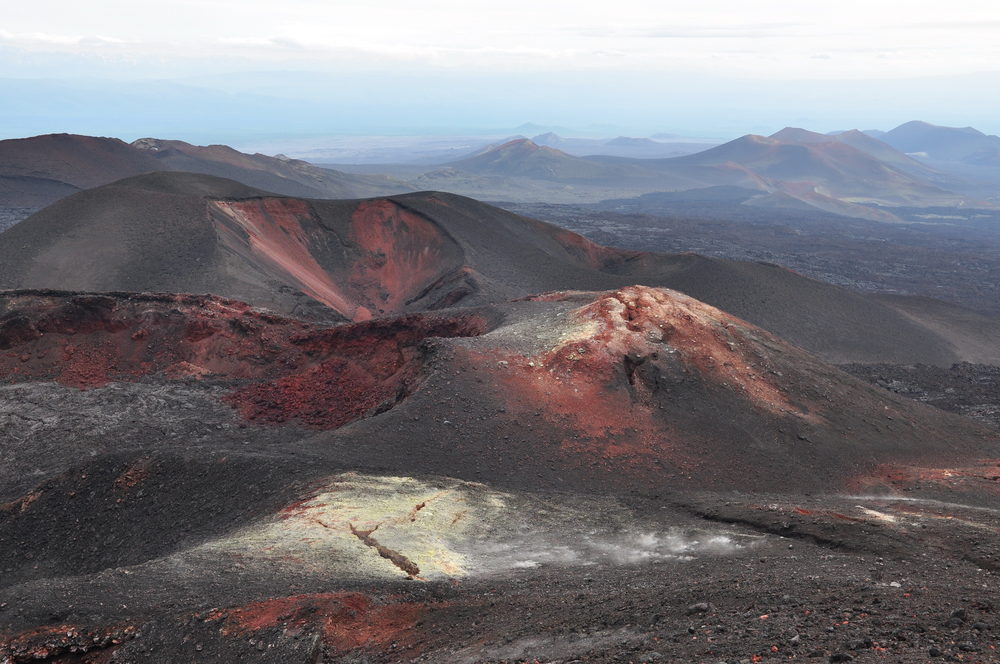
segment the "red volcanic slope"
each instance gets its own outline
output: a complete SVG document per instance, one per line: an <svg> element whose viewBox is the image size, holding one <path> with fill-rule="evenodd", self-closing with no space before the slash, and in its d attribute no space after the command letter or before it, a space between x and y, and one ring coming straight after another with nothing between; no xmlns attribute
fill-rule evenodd
<svg viewBox="0 0 1000 664"><path fill-rule="evenodd" d="M601 248L574 234L459 197L438 194L365 201L325 201L270 197L230 182L205 176L158 173L131 179L86 192L57 203L9 230L0 241L0 285L12 288L52 288L76 290L183 292L211 292L308 318L362 320L371 316L439 308L457 304L479 304L573 283L590 289L608 286L608 276L595 271L622 263L634 254Z"/></svg>
<svg viewBox="0 0 1000 664"><path fill-rule="evenodd" d="M274 598L243 606L214 610L196 617L201 620L213 622L221 621L220 633L226 637L245 637L269 628L282 627L286 633L320 633L323 644L335 651L344 652L364 647L378 649L409 644L415 637L414 627L427 611L428 605L413 603L399 603L373 604L369 597L360 593L325 593Z"/></svg>
<svg viewBox="0 0 1000 664"><path fill-rule="evenodd" d="M345 271L322 266L312 253L324 229L309 203L296 199L263 198L240 201L212 201L209 206L218 231L228 249L267 269L275 278L298 286L300 290L350 320L365 320L382 313L403 311L440 277L444 268L461 269L447 260L455 253L454 244L427 217L411 212L389 199L360 202L352 213L344 239L355 247L360 257Z"/></svg>
<svg viewBox="0 0 1000 664"><path fill-rule="evenodd" d="M493 364L491 351L475 357L503 389L509 409L527 416L541 407L549 419L561 422L567 428L560 448L569 453L624 461L642 466L664 458L692 464L691 442L706 425L685 428L663 416L661 403L664 373L682 373L721 390L716 398L759 410L762 416L788 417L811 425L820 421L808 404L782 390L768 370L768 361L746 336L747 324L679 293L633 286L596 299L570 312L571 321L585 330L539 355L506 354L505 364ZM574 300L574 295L556 294L531 299L555 302Z"/></svg>
<svg viewBox="0 0 1000 664"><path fill-rule="evenodd" d="M45 661L56 662L79 661L88 664L108 661L123 644L139 636L141 630L135 625L120 624L87 629L67 624L60 624L31 629L14 635L3 634L0 643L0 661L15 663ZM89 657L79 657L85 653L89 653Z"/></svg>
<svg viewBox="0 0 1000 664"><path fill-rule="evenodd" d="M208 292L305 319L325 321L358 321L385 315L500 302L534 293L563 289L602 290L638 283L676 288L766 328L833 361L921 362L947 365L959 360L980 361L957 352L950 339L872 298L811 280L775 266L682 255L639 253L602 247L574 233L455 195L426 193L360 201L322 201L269 196L230 181L191 174L157 173L79 193L40 212L0 235L0 287L89 291Z"/></svg>
<svg viewBox="0 0 1000 664"><path fill-rule="evenodd" d="M319 646L332 653L346 653L358 650L379 652L405 649L411 656L419 653L417 627L431 610L439 608L444 604L394 601L374 601L367 595L356 592L337 592L293 595L262 600L244 605L206 611L187 617L189 623L215 625L223 644L255 637L263 644L266 637L258 634L280 629L284 638L315 638L317 652ZM139 627L127 623L96 628L83 628L69 623L31 629L15 634L0 633L0 661L15 663L38 661L96 663L114 661L115 653L125 644L142 636Z"/></svg>
<svg viewBox="0 0 1000 664"><path fill-rule="evenodd" d="M248 253L248 258L256 259L289 281L298 285L303 292L349 319L367 319L372 316L367 309L350 301L310 253L309 240L302 226L302 220L311 216L311 212L305 202L295 199L272 199L245 201L216 201L211 204L227 220L233 220L241 233L220 223L220 230L224 240L233 251Z"/></svg>
<svg viewBox="0 0 1000 664"><path fill-rule="evenodd" d="M996 456L998 437L959 418L942 418L939 413L884 394L858 382L762 330L680 293L659 289L630 287L606 294L553 294L532 300L577 305L570 310L560 309L563 331L559 342L538 352L510 351L490 343L496 332L463 345L456 356L498 388L493 394L514 423L535 422L538 438L523 441L543 466L548 455L594 480L595 467L610 478L627 477L631 486L663 486L664 480L703 487L778 489L848 486L883 463L909 459L916 464L954 462L965 455Z"/></svg>
<svg viewBox="0 0 1000 664"><path fill-rule="evenodd" d="M758 328L679 293L661 289L630 287L607 293L557 293L507 305L501 310L455 311L379 320L322 330L308 324L263 314L231 301L195 296L97 296L20 293L5 297L0 320L0 374L5 382L53 380L81 388L148 377L161 381L209 380L231 386L224 400L244 418L262 424L300 423L320 429L310 449L339 466L449 475L524 487L558 486L563 480L593 490L658 492L670 487L827 491L852 487L887 464L962 466L964 459L998 457L996 436L975 424L869 387Z"/></svg>
<svg viewBox="0 0 1000 664"><path fill-rule="evenodd" d="M108 296L94 295L69 296L24 292L6 295L0 305L0 376L5 383L45 379L80 388L95 388L112 381L133 381L146 375L161 375L165 380L218 379L238 381L229 401L247 419L275 422L298 421L312 426L336 427L397 402L420 384L422 368L420 344L425 338L481 334L489 325L484 315L471 313L442 317L419 315L357 327L347 326L324 330L305 323L261 313L242 303L205 296L155 295Z"/></svg>

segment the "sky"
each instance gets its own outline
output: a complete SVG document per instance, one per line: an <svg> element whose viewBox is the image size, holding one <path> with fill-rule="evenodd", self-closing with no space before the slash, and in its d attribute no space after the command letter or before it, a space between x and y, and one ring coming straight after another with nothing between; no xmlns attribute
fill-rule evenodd
<svg viewBox="0 0 1000 664"><path fill-rule="evenodd" d="M529 122L587 133L646 135L657 132L720 137L772 131L789 124L821 131L858 127L887 129L911 119L1000 131L1000 3L962 0L945 3L840 0L836 2L687 0L551 1L337 0L34 0L6 13L0 31L0 78L6 92L0 115L0 136L63 131L134 137L149 135L205 140L304 138L315 135L461 133L500 131Z"/></svg>

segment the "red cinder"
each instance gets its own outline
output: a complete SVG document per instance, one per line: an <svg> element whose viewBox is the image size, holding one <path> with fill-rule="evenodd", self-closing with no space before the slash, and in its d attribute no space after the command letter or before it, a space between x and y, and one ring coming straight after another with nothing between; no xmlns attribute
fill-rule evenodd
<svg viewBox="0 0 1000 664"><path fill-rule="evenodd" d="M388 199L362 201L352 212L349 225L340 233L325 226L308 202L297 199L268 197L233 201L219 200L211 203L216 230L225 245L236 253L252 260L277 280L294 284L304 293L353 321L363 321L380 314L400 313L458 268L454 263L455 243L445 231L429 218Z"/></svg>
<svg viewBox="0 0 1000 664"><path fill-rule="evenodd" d="M298 285L303 292L352 320L365 320L371 317L371 313L355 301L336 284L325 269L318 263L311 250L311 241L303 226L304 221L313 220L313 213L306 201L290 198L262 198L236 201L215 201L211 204L224 214L227 221L234 222L242 234L218 222L217 229L224 241L239 253L248 247L253 254L271 268Z"/></svg>
<svg viewBox="0 0 1000 664"><path fill-rule="evenodd" d="M88 296L23 294L10 295L7 315L0 319L0 381L54 380L71 387L92 388L114 381L132 382L146 375L159 374L170 380L209 379L239 381L228 400L245 418L269 422L297 421L318 428L338 427L379 408L388 408L413 391L422 379L421 342L430 337L475 336L487 331L488 322L482 315L466 313L450 315L416 314L395 319L325 328L256 311L244 304L209 296L177 295L135 295L103 298L97 308Z"/></svg>
<svg viewBox="0 0 1000 664"><path fill-rule="evenodd" d="M862 493L882 488L888 488L895 492L908 490L918 486L926 487L930 486L957 491L967 491L989 495L1000 496L1000 459L977 459L966 464L947 467L928 467L905 465L887 465L880 468L876 473L859 478L852 482L852 488Z"/></svg>
<svg viewBox="0 0 1000 664"><path fill-rule="evenodd" d="M115 625L90 629L71 625L56 625L35 628L13 635L0 635L0 662L8 662L18 664L44 660L50 662L74 662L82 664L102 664L109 661L115 650L125 642L134 638L139 634L139 629L131 625Z"/></svg>
<svg viewBox="0 0 1000 664"><path fill-rule="evenodd" d="M362 648L378 648L393 643L406 643L408 634L425 613L427 605L416 603L397 603L375 604L368 596L358 593L324 593L275 598L233 608L215 611L200 617L207 621L222 619L220 630L224 636L241 637L258 631L280 627L288 634L319 630L325 645L339 651L346 651Z"/></svg>
<svg viewBox="0 0 1000 664"><path fill-rule="evenodd" d="M441 276L442 266L447 264L445 258L446 235L443 230L426 217L407 210L391 200L381 199L361 202L351 216L351 233L361 255L352 265L349 281L356 298L375 313L402 312L408 301Z"/></svg>
<svg viewBox="0 0 1000 664"><path fill-rule="evenodd" d="M507 364L497 367L495 354L482 354L473 359L488 368L502 386L512 410L544 410L546 418L574 434L561 442L566 451L590 452L606 459L618 458L646 464L653 458L667 459L682 467L692 461L685 451L690 433L677 431L660 407L658 386L640 378L641 366L647 363L673 375L688 375L704 385L720 389L749 408L816 421L816 417L805 412L757 366L766 363L748 337L766 333L709 306L676 292L636 286L609 293L573 311L567 318L583 331L578 339L569 339L539 356L504 355ZM572 300L575 293L555 293L527 299L546 301Z"/></svg>

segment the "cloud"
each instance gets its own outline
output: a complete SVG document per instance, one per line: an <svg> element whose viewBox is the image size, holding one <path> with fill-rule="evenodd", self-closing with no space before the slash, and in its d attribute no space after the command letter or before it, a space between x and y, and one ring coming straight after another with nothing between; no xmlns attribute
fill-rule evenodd
<svg viewBox="0 0 1000 664"><path fill-rule="evenodd" d="M892 24L894 14L862 1L845 0L835 13L805 3L790 9L780 0L762 0L751 9L722 0L707 0L696 8L669 1L623 0L613 13L562 0L546 3L513 0L502 8L475 0L459 8L443 0L416 5L397 0L374 3L351 0L330 4L315 0L176 0L171 3L153 0L141 12L114 11L110 0L94 0L95 6L60 5L64 11L44 11L35 3L0 30L0 44L21 64L41 67L47 57L76 57L82 61L123 64L122 76L139 74L144 66L161 72L193 69L197 63L209 72L287 67L360 72L427 69L445 72L586 72L614 70L659 74L667 72L767 78L791 77L862 78L974 72L1000 57L1000 47L990 37L1000 24L996 11L982 11L983 22L965 20L974 14L926 10L909 13L909 23ZM951 21L931 22L938 15Z"/></svg>
<svg viewBox="0 0 1000 664"><path fill-rule="evenodd" d="M1000 20L985 20L981 21L950 21L918 22L894 24L882 26L883 29L934 31L994 31L1000 30Z"/></svg>
<svg viewBox="0 0 1000 664"><path fill-rule="evenodd" d="M95 35L90 35L81 37L76 42L81 46L112 46L126 44L123 40Z"/></svg>
<svg viewBox="0 0 1000 664"><path fill-rule="evenodd" d="M0 30L0 41L6 42L13 45L38 46L69 46L78 44L83 37L76 35L64 35L39 32L21 33L14 33Z"/></svg>
<svg viewBox="0 0 1000 664"><path fill-rule="evenodd" d="M675 24L655 26L633 27L611 26L571 26L560 29L562 33L586 39L617 39L626 41L632 39L735 39L758 38L764 36L773 36L810 27L808 24L793 22L766 22L762 23L746 23L725 25L713 24Z"/></svg>
<svg viewBox="0 0 1000 664"><path fill-rule="evenodd" d="M279 36L271 38L268 40L271 44L280 48L298 50L305 50L306 47L298 41L287 37Z"/></svg>
<svg viewBox="0 0 1000 664"><path fill-rule="evenodd" d="M721 26L715 25L693 26L670 26L636 31L634 36L655 39L754 39L792 34L797 31L810 27L806 23L755 23Z"/></svg>

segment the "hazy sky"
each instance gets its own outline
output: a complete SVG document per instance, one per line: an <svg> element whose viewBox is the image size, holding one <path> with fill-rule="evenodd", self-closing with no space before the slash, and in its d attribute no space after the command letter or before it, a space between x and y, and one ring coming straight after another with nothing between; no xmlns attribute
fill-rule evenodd
<svg viewBox="0 0 1000 664"><path fill-rule="evenodd" d="M729 0L605 2L555 1L271 0L32 0L5 14L0 33L0 77L23 79L12 88L20 98L0 116L0 132L9 135L50 122L52 131L101 126L100 95L107 97L107 132L161 130L213 133L215 126L259 134L280 135L280 99L315 104L315 116L295 110L289 134L420 131L514 126L527 121L574 126L601 124L613 129L725 134L802 120L821 130L851 126L891 126L915 118L998 131L1000 48L1000 2L958 0L951 2ZM248 105L246 128L234 128L226 101ZM324 127L322 108L333 120ZM167 109L178 115L164 124Z"/></svg>

